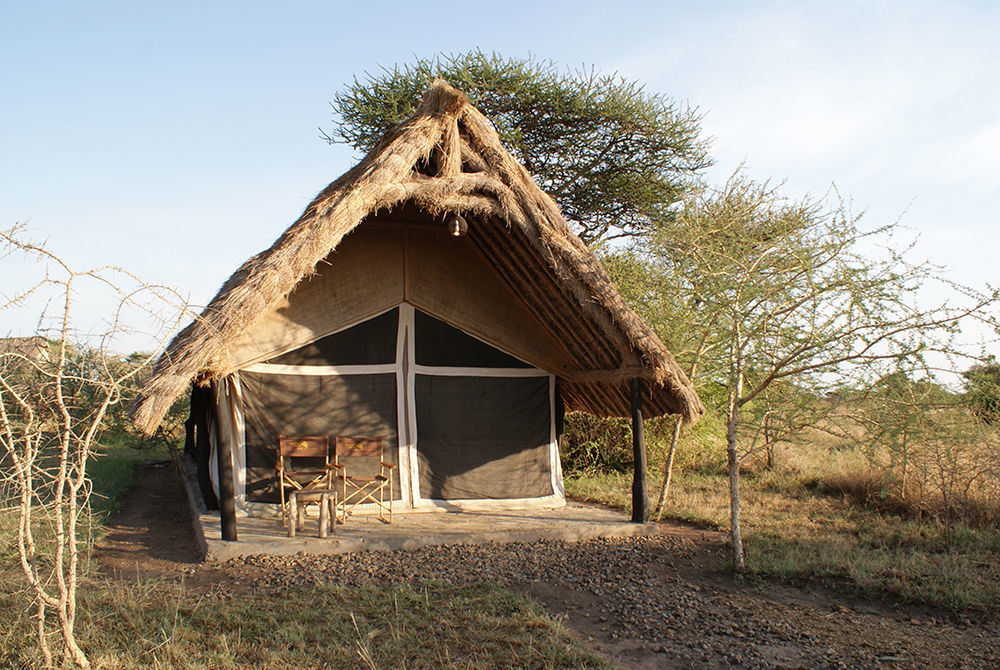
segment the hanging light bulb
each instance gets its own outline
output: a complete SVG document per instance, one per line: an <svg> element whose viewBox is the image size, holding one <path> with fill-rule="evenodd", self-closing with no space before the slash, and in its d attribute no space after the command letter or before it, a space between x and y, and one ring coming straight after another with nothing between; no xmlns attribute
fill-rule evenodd
<svg viewBox="0 0 1000 670"><path fill-rule="evenodd" d="M449 231L452 236L458 237L466 233L468 229L468 225L465 219L459 214L454 214L448 219L447 226Z"/></svg>

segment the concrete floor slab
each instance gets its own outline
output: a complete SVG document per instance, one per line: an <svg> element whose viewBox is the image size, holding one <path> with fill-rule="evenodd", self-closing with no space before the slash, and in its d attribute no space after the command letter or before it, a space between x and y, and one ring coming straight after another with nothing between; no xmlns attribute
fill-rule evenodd
<svg viewBox="0 0 1000 670"><path fill-rule="evenodd" d="M197 502L196 485L191 477L193 468L185 467L185 480L189 501L192 505L196 530L207 560L224 561L234 557L261 554L325 554L414 549L422 546L435 545L529 542L543 539L577 541L606 537L622 537L654 534L657 528L656 524L633 524L620 511L570 501L564 507L545 509L473 511L432 510L395 511L391 525L381 522L376 515L357 514L349 516L345 524L338 524L328 538L319 538L317 520L309 517L295 538L289 538L279 518L238 517L238 542L222 541L218 512L205 512Z"/></svg>

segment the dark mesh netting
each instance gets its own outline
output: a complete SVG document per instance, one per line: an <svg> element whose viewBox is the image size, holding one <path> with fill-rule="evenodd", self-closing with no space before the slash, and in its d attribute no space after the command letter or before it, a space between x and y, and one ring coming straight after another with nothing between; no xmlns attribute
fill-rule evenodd
<svg viewBox="0 0 1000 670"><path fill-rule="evenodd" d="M535 498L552 495L550 377L444 376L433 374L416 374L414 396L406 399L415 413L418 485L421 498L442 500ZM247 500L253 502L277 502L279 498L274 473L278 435L328 435L332 449L336 436L384 438L383 460L398 464L397 377L392 373L335 375L281 374L241 371L240 375L246 440ZM400 310L393 310L268 361L275 364L313 366L383 365L396 363ZM531 369L529 365L429 315L415 311L414 363L430 367L506 368ZM377 468L377 457L364 457L349 474L373 474ZM400 498L400 471L393 475L393 498Z"/></svg>
<svg viewBox="0 0 1000 670"><path fill-rule="evenodd" d="M417 365L492 368L530 368L531 366L439 320L416 309L415 318L416 339L415 344L415 356Z"/></svg>
<svg viewBox="0 0 1000 670"><path fill-rule="evenodd" d="M278 502L279 498L274 472L279 435L328 435L332 449L336 435L384 438L385 461L395 464L397 451L397 412L396 379L394 374L330 376L263 374L244 371L240 373L245 425L247 478L247 500L253 502ZM399 499L399 480L398 472L394 474L393 497ZM365 470L378 467L376 462L357 464Z"/></svg>
<svg viewBox="0 0 1000 670"><path fill-rule="evenodd" d="M327 336L296 350L283 354L267 361L274 364L327 366L391 364L395 362L398 318L398 308L334 334Z"/></svg>
<svg viewBox="0 0 1000 670"><path fill-rule="evenodd" d="M548 377L513 378L416 375L415 386L419 482L421 497L441 500L525 498L539 497L552 494L550 447L550 406Z"/></svg>

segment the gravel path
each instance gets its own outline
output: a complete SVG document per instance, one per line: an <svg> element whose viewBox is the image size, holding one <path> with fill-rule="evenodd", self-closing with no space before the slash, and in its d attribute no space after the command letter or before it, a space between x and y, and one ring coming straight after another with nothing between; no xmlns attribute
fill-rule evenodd
<svg viewBox="0 0 1000 670"><path fill-rule="evenodd" d="M720 562L721 546L706 552L704 539L665 534L652 537L597 540L577 543L547 542L427 548L413 551L320 556L256 556L228 561L222 568L241 582L255 588L273 589L327 582L345 585L435 580L458 584L481 581L499 582L543 601L554 613L566 615L569 627L581 632L584 639L625 667L655 668L720 667L850 668L859 667L996 667L1000 658L1000 631L994 626L940 624L870 605L863 612L846 606L834 596L804 593L795 588L742 586L713 570Z"/></svg>
<svg viewBox="0 0 1000 670"><path fill-rule="evenodd" d="M799 588L768 582L740 583L718 570L725 557L724 539L718 533L665 524L658 536L570 543L553 541L421 548L413 551L311 556L253 556L218 564L198 562L191 525L180 490L166 468L146 467L136 488L124 499L108 539L95 553L107 575L131 580L139 576L184 579L188 585L222 597L234 597L251 589L272 590L328 582L346 585L434 580L456 583L483 581L499 582L540 601L586 644L624 668L665 668L1000 668L1000 621L960 623L925 610L850 599L825 588Z"/></svg>

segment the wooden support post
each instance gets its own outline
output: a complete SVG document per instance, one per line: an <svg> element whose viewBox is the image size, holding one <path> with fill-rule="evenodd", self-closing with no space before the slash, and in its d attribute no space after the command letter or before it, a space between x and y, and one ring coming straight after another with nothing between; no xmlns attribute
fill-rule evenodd
<svg viewBox="0 0 1000 670"><path fill-rule="evenodd" d="M183 451L184 454L196 457L196 437L195 439L196 424L195 409L193 399L192 400L188 419L184 422L185 432L185 437Z"/></svg>
<svg viewBox="0 0 1000 670"><path fill-rule="evenodd" d="M221 437L218 428L218 420L215 424L216 435L219 490L219 501L222 539L226 541L237 541L237 531L231 446L229 441Z"/></svg>
<svg viewBox="0 0 1000 670"><path fill-rule="evenodd" d="M646 523L649 518L649 511L647 491L647 473L646 454L643 428L641 383L638 378L633 378L630 382L630 390L633 448L633 471L634 475L632 493L632 522L639 523Z"/></svg>
<svg viewBox="0 0 1000 670"><path fill-rule="evenodd" d="M209 433L208 413L212 402L210 388L193 386L191 397L191 414L195 421L195 444L198 484L206 510L215 510L219 509L218 501L213 489L210 474L210 465L211 447Z"/></svg>

